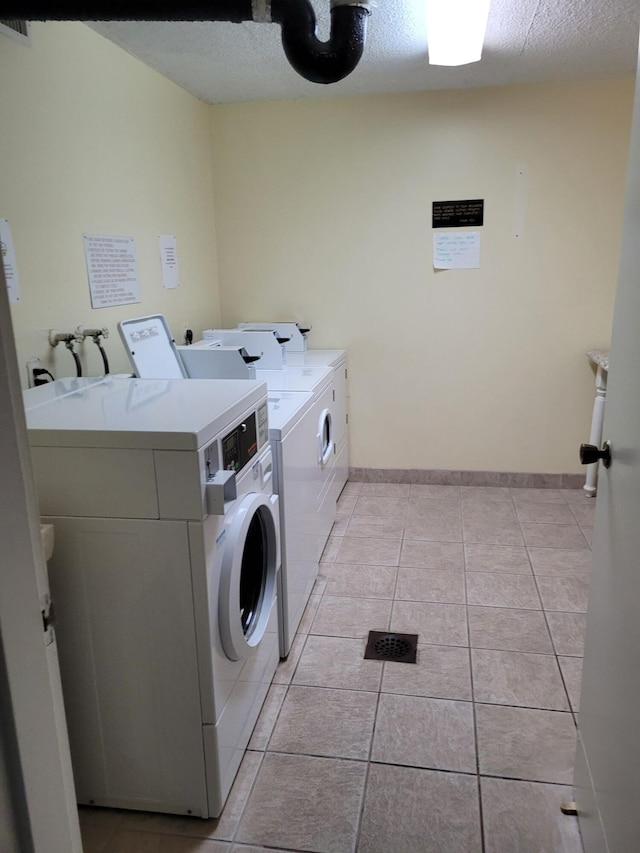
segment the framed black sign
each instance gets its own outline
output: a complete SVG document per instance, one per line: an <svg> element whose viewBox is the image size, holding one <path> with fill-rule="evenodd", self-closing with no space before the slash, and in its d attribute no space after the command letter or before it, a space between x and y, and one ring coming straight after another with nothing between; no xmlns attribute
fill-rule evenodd
<svg viewBox="0 0 640 853"><path fill-rule="evenodd" d="M484 214L484 199L468 200L433 201L432 206L432 228L474 226L482 226Z"/></svg>

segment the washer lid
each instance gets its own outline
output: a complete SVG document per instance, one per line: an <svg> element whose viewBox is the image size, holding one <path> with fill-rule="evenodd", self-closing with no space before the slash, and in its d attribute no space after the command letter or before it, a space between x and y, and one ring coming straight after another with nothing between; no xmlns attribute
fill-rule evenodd
<svg viewBox="0 0 640 853"><path fill-rule="evenodd" d="M165 317L159 314L118 322L118 329L136 376L149 379L172 379L183 378L187 375L177 352L176 347Z"/></svg>
<svg viewBox="0 0 640 853"><path fill-rule="evenodd" d="M336 368L346 357L346 350L342 349L334 350L310 349L303 352L298 352L288 353L287 360L287 366L324 367Z"/></svg>
<svg viewBox="0 0 640 853"><path fill-rule="evenodd" d="M268 403L269 435L271 440L281 440L287 432L291 429L313 404L314 394L308 391L269 391L267 399Z"/></svg>
<svg viewBox="0 0 640 853"><path fill-rule="evenodd" d="M287 366L281 370L264 370L256 369L256 379L267 382L268 391L310 391L314 392L325 386L332 379L333 371L327 367L316 367L310 368L302 366L292 367Z"/></svg>
<svg viewBox="0 0 640 853"><path fill-rule="evenodd" d="M69 392L69 380L58 380L45 386L49 400L43 404L39 388L29 389L23 392L30 443L35 446L46 446L196 450L213 439L250 410L266 400L266 385L252 380L216 380L180 379L176 380L124 379L105 377L98 381L73 379L74 390ZM61 396L54 396L57 388Z"/></svg>

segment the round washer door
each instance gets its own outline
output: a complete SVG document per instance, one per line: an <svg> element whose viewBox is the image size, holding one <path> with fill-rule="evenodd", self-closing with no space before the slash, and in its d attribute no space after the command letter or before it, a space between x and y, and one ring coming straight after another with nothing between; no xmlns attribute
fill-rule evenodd
<svg viewBox="0 0 640 853"><path fill-rule="evenodd" d="M321 413L318 423L317 441L318 461L318 465L324 467L331 457L333 446L333 426L331 414L327 407Z"/></svg>
<svg viewBox="0 0 640 853"><path fill-rule="evenodd" d="M221 640L226 656L232 660L244 659L259 644L266 630L276 595L276 576L279 559L277 498L258 493L249 493L242 498L229 526L222 559L218 613Z"/></svg>

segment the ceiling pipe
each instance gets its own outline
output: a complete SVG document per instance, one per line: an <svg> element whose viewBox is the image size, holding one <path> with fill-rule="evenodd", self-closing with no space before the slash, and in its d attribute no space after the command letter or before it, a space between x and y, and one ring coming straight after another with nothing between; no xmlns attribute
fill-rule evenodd
<svg viewBox="0 0 640 853"><path fill-rule="evenodd" d="M36 21L55 20L104 21L207 21L276 23L281 25L283 48L292 67L302 76L314 83L329 84L344 78L354 70L362 56L366 35L366 22L373 0L331 0L331 28L329 41L323 42L316 37L316 19L314 10L309 0L0 0L0 20L17 19Z"/></svg>
<svg viewBox="0 0 640 853"><path fill-rule="evenodd" d="M349 0L331 0L331 28L329 41L323 42L316 37L316 20L313 8L307 0L271 0L271 20L281 25L283 49L291 65L299 74L312 82L323 84L334 83L349 75L356 67L362 56L366 35L366 23L370 10L369 0L354 3Z"/></svg>

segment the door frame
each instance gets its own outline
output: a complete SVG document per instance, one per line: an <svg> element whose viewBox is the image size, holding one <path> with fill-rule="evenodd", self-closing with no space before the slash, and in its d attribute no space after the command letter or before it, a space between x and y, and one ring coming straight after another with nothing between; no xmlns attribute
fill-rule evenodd
<svg viewBox="0 0 640 853"><path fill-rule="evenodd" d="M13 330L4 269L0 259L0 468L2 475L0 482L0 583L0 672L9 701L3 704L1 722L8 781L13 795L12 802L0 804L14 817L17 850L39 853L81 853L82 849L55 643L46 647L37 576L46 577L44 553L40 535L40 522L33 478Z"/></svg>

